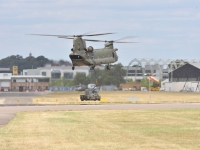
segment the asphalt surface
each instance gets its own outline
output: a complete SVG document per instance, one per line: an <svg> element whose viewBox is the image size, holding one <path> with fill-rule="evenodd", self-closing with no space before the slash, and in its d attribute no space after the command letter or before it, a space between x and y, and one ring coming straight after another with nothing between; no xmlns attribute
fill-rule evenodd
<svg viewBox="0 0 200 150"><path fill-rule="evenodd" d="M55 105L31 106L28 104L31 102L31 98L40 95L44 93L4 93L0 93L0 127L1 127L7 124L10 120L14 118L17 112L26 111L47 111L49 110L53 111L62 110L146 110L153 109L151 110L160 109L200 109L200 103L179 103L159 104L116 104L98 105L100 104L92 105L61 105L55 106ZM17 105L17 99L20 99L20 106Z"/></svg>
<svg viewBox="0 0 200 150"><path fill-rule="evenodd" d="M19 103L24 105L28 105L32 102L32 98L35 97L40 96L45 94L47 93L39 93L41 92L33 93L29 92L25 93L21 92L0 92L0 106L5 105L18 105Z"/></svg>

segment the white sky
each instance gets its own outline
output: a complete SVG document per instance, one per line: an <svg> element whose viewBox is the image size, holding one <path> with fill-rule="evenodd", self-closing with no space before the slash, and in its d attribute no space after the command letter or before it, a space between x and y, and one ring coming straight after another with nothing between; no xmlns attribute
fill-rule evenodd
<svg viewBox="0 0 200 150"><path fill-rule="evenodd" d="M26 58L31 52L34 57L42 55L50 59L58 60L62 59L70 61L69 56L72 46L72 40L61 39L54 37L49 37L29 36L24 34L59 34L66 35L81 34L92 31L96 31L96 33L113 32L117 34L86 38L88 39L113 40L129 36L137 36L137 38L131 40L133 41L140 42L135 44L116 44L114 45L118 50L119 61L124 65L128 65L131 60L135 58L174 59L199 59L200 53L200 0L169 0L165 1L157 0L86 0L6 0L0 0L0 59L4 58L11 55L21 55ZM105 43L86 42L87 46L92 46L95 48L103 48Z"/></svg>

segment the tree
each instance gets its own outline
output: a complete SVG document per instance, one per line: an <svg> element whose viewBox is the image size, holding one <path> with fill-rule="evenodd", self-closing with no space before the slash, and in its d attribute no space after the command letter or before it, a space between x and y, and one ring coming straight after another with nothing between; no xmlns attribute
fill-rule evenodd
<svg viewBox="0 0 200 150"><path fill-rule="evenodd" d="M119 86L119 84L124 83L125 83L125 81L124 76L126 75L126 71L121 67L123 67L120 63L115 65L114 65L112 69L110 70L103 70L97 69L93 70L93 71L90 76L89 79L90 77L90 82L93 83L98 83L98 85L114 85Z"/></svg>
<svg viewBox="0 0 200 150"><path fill-rule="evenodd" d="M141 81L141 86L144 87L149 88L149 79L146 77L144 77ZM151 84L151 83L150 82L150 84Z"/></svg>
<svg viewBox="0 0 200 150"><path fill-rule="evenodd" d="M67 85L70 86L74 86L75 84L74 85L74 80L68 80L68 81Z"/></svg>
<svg viewBox="0 0 200 150"><path fill-rule="evenodd" d="M158 81L160 82L153 82L152 88L153 87L161 87L161 80Z"/></svg>
<svg viewBox="0 0 200 150"><path fill-rule="evenodd" d="M128 78L127 81L128 84L133 84L134 83L132 78Z"/></svg>
<svg viewBox="0 0 200 150"><path fill-rule="evenodd" d="M118 86L120 85L118 84L125 83L125 81L124 77L126 74L126 72L123 68L122 64L121 63L117 63L119 64L114 65L113 69L107 71L111 71L109 72L108 73L108 74L111 84Z"/></svg>
<svg viewBox="0 0 200 150"><path fill-rule="evenodd" d="M91 73L89 77L90 83L94 83L98 85L101 85L102 81L102 77L103 71L97 68L98 69L94 69L92 73Z"/></svg>
<svg viewBox="0 0 200 150"><path fill-rule="evenodd" d="M77 85L81 84L86 85L90 83L89 77L87 77L85 73L77 73L76 76L75 76L73 81L75 85Z"/></svg>
<svg viewBox="0 0 200 150"><path fill-rule="evenodd" d="M52 80L51 78L50 82L50 86L56 86L56 80Z"/></svg>

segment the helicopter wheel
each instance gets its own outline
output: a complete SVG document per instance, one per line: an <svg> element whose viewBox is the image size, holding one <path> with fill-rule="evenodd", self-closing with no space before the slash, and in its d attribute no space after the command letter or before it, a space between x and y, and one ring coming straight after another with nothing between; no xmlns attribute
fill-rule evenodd
<svg viewBox="0 0 200 150"><path fill-rule="evenodd" d="M110 65L106 65L106 70L110 70L111 69Z"/></svg>
<svg viewBox="0 0 200 150"><path fill-rule="evenodd" d="M95 66L91 66L90 69L90 70L94 70Z"/></svg>
<svg viewBox="0 0 200 150"><path fill-rule="evenodd" d="M72 69L73 70L76 68L73 66Z"/></svg>

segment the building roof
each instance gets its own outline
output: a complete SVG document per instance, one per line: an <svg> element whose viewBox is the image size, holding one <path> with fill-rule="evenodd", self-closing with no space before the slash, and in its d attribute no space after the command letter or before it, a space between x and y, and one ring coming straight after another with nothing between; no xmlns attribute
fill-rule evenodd
<svg viewBox="0 0 200 150"><path fill-rule="evenodd" d="M200 63L188 63L195 67L199 69L200 69Z"/></svg>
<svg viewBox="0 0 200 150"><path fill-rule="evenodd" d="M10 68L0 68L0 71L11 71Z"/></svg>
<svg viewBox="0 0 200 150"><path fill-rule="evenodd" d="M50 77L38 75L14 75L10 77L13 78L48 78Z"/></svg>

